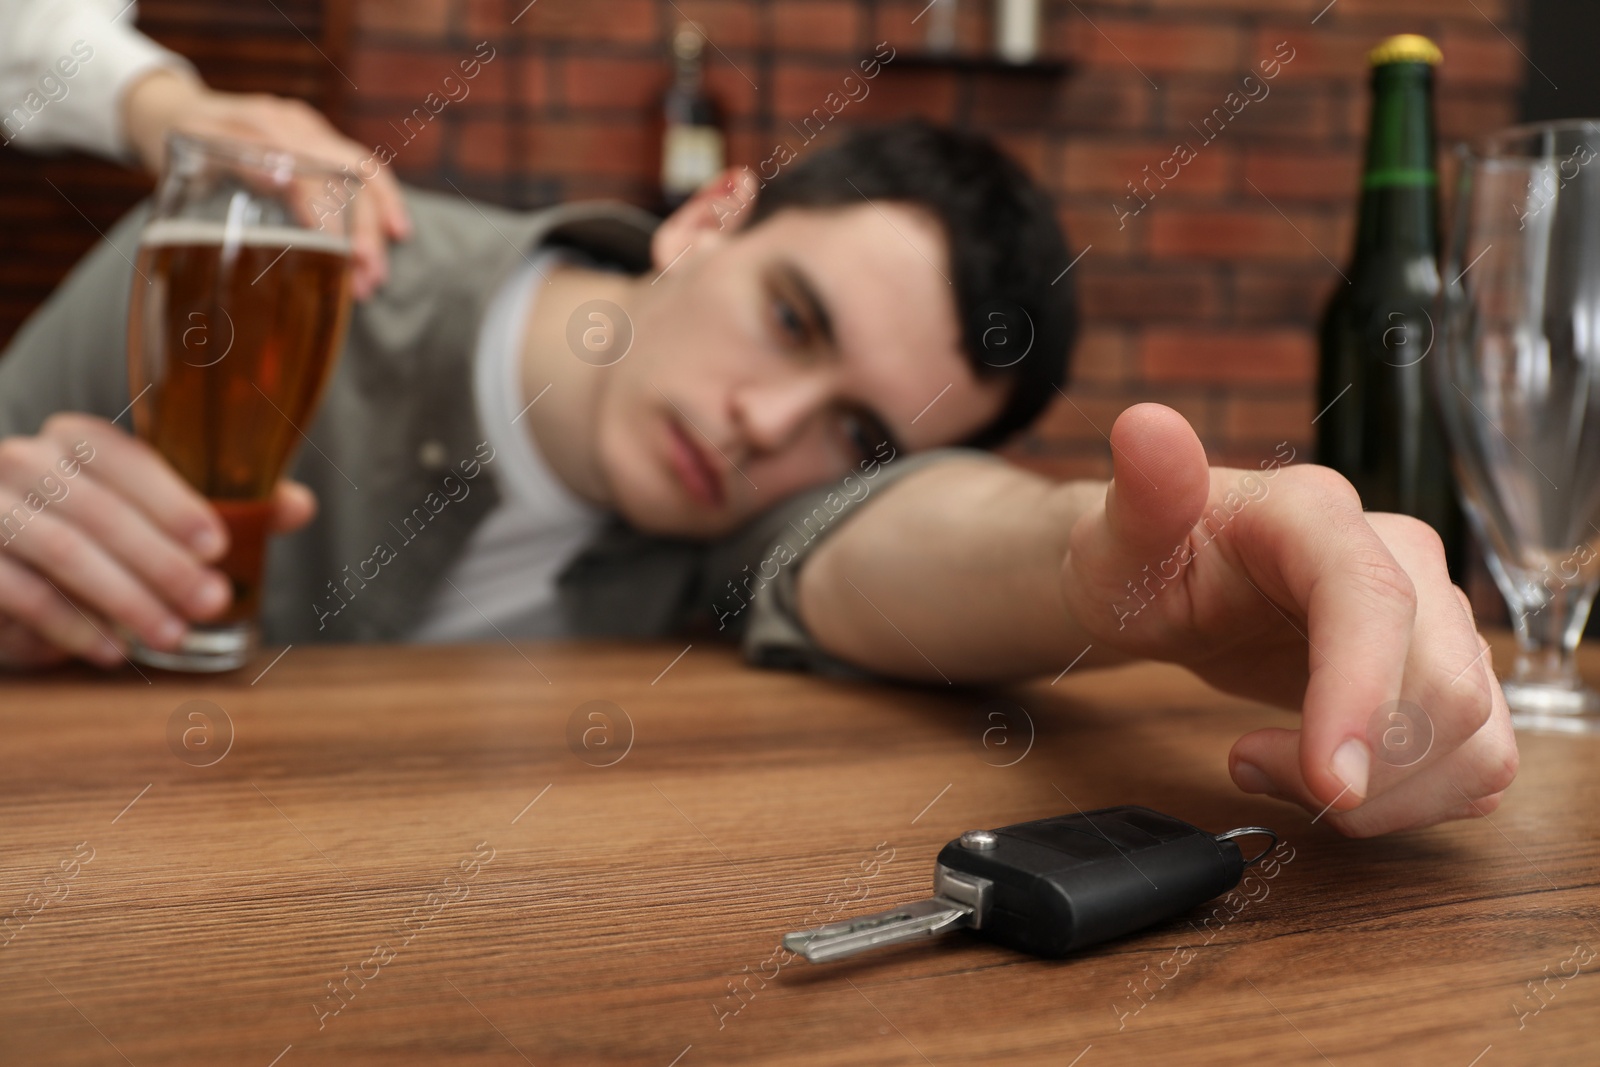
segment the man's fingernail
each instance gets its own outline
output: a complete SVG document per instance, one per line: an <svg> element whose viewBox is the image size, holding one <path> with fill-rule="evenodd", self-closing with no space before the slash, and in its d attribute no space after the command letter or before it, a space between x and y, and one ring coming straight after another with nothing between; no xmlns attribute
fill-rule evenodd
<svg viewBox="0 0 1600 1067"><path fill-rule="evenodd" d="M187 603L187 611L192 617L205 618L219 610L227 603L230 591L227 583L221 576L208 576L199 586Z"/></svg>
<svg viewBox="0 0 1600 1067"><path fill-rule="evenodd" d="M1253 764L1242 761L1235 765L1234 776L1236 782L1240 788L1249 793L1268 793L1272 788L1272 782L1262 770Z"/></svg>
<svg viewBox="0 0 1600 1067"><path fill-rule="evenodd" d="M186 626L181 620L174 618L167 618L157 625L154 630L152 644L159 649L169 649L176 648L186 632Z"/></svg>
<svg viewBox="0 0 1600 1067"><path fill-rule="evenodd" d="M1370 754L1364 742L1354 738L1349 738L1339 745L1334 754L1331 763L1332 772L1348 787L1349 791L1362 798L1366 796L1370 766Z"/></svg>
<svg viewBox="0 0 1600 1067"><path fill-rule="evenodd" d="M194 550L203 558L210 558L222 550L223 544L221 536L214 530L209 527L201 527L191 535L190 542Z"/></svg>

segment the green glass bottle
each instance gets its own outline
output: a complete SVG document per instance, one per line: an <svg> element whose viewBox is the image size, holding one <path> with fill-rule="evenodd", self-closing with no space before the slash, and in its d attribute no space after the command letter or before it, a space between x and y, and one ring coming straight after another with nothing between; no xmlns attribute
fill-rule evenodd
<svg viewBox="0 0 1600 1067"><path fill-rule="evenodd" d="M1443 539L1453 581L1465 584L1465 526L1426 364L1436 338L1435 300L1440 290L1438 184L1432 97L1434 68L1442 58L1432 41L1412 34L1384 40L1371 52L1373 100L1353 261L1331 299L1322 323L1316 426L1317 461L1344 474L1355 485L1367 510L1405 513L1428 521Z"/></svg>

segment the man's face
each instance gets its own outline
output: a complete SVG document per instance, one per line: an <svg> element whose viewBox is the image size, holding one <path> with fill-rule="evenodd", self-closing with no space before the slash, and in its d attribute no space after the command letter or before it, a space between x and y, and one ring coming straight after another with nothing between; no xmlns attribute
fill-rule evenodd
<svg viewBox="0 0 1600 1067"><path fill-rule="evenodd" d="M942 228L927 212L905 204L864 202L844 208L784 210L743 232L702 230L685 253L645 286L630 310L634 341L626 357L608 369L597 407L598 456L616 508L632 525L649 532L703 538L727 534L788 495L893 456L962 441L996 416L1005 401L1005 383L977 380L960 349L955 297Z"/></svg>

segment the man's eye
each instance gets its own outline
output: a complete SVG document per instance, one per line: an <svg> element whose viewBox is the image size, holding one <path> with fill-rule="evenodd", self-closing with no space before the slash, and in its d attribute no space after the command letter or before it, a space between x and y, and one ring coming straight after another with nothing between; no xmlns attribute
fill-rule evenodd
<svg viewBox="0 0 1600 1067"><path fill-rule="evenodd" d="M878 420L874 417L857 409L847 408L841 411L839 417L840 432L843 438L862 460L873 458L882 446L887 436Z"/></svg>
<svg viewBox="0 0 1600 1067"><path fill-rule="evenodd" d="M797 347L806 347L810 341L810 332L809 325L792 303L781 297L775 297L772 302L772 313L777 329L785 343Z"/></svg>

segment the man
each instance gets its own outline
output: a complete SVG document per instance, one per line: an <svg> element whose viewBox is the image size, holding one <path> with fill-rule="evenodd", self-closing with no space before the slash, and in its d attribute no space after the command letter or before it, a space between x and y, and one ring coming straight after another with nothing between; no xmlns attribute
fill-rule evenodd
<svg viewBox="0 0 1600 1067"><path fill-rule="evenodd" d="M711 185L657 228L627 209L580 204L528 216L412 193L415 238L394 250L389 284L356 311L340 366L294 474L277 499L281 538L271 553L265 623L273 640L448 639L549 634L654 634L695 623L741 635L751 660L950 684L996 682L1143 657L1179 662L1221 689L1304 711L1303 730L1259 730L1236 743L1230 765L1240 787L1297 802L1350 834L1372 834L1492 811L1517 766L1508 714L1464 595L1449 583L1438 538L1413 519L1364 513L1350 485L1331 471L1267 456L1256 471L1210 469L1194 432L1170 409L1139 404L1116 420L1113 483L1049 483L959 443L992 443L1026 424L1055 394L1073 329L1071 305L1057 282L1068 260L1046 197L984 139L909 123L817 150L760 189L750 174ZM216 516L158 457L103 420L128 406L122 333L138 219L128 220L80 268L0 360L0 518L86 444L76 483L30 513L0 553L0 612L9 662L31 666L76 654L109 666L121 661L114 625L168 648L228 599L213 562L225 533ZM1429 756L1403 769L1373 759L1369 728L1400 700L1420 707L1435 729Z"/></svg>

